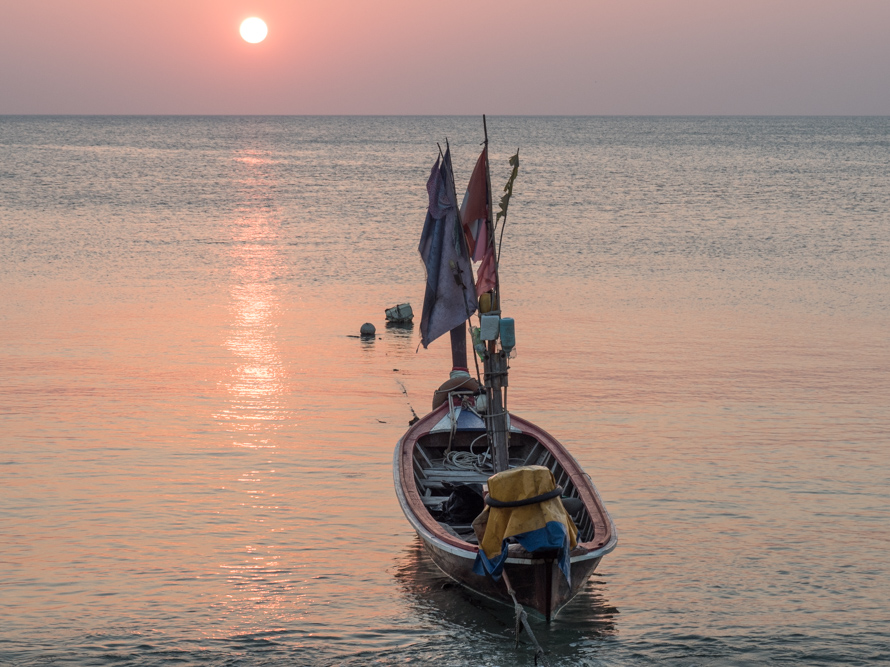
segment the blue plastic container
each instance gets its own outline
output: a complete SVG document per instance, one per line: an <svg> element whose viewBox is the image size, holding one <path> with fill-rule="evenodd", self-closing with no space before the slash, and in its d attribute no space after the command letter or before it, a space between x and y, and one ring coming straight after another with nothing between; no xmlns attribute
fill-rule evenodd
<svg viewBox="0 0 890 667"><path fill-rule="evenodd" d="M500 318L500 336L502 348L508 353L515 347L515 335L514 322L513 318Z"/></svg>

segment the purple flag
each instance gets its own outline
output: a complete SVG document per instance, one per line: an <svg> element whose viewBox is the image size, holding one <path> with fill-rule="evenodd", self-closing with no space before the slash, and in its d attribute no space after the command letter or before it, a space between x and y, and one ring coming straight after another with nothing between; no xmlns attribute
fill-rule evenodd
<svg viewBox="0 0 890 667"><path fill-rule="evenodd" d="M435 339L466 321L476 309L476 300L469 257L463 232L458 221L458 213L451 166L450 149L446 149L444 159L436 161L427 184L429 206L418 249L426 269L427 281L421 323L421 341L425 349Z"/></svg>

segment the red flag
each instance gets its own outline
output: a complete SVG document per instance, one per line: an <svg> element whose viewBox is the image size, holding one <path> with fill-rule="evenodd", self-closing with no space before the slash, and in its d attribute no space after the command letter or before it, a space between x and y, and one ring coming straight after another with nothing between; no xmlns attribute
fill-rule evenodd
<svg viewBox="0 0 890 667"><path fill-rule="evenodd" d="M486 147L479 156L469 182L461 208L461 218L470 254L474 261L482 262L477 271L476 286L477 295L487 292L495 287L495 262L493 248L489 235L490 221L488 178L488 156Z"/></svg>
<svg viewBox="0 0 890 667"><path fill-rule="evenodd" d="M477 270L476 283L476 292L478 296L495 288L496 284L496 270L494 250L494 245L492 244L487 246L480 265Z"/></svg>
<svg viewBox="0 0 890 667"><path fill-rule="evenodd" d="M471 257L476 261L481 261L488 242L488 226L490 219L488 207L489 198L487 172L487 146L479 156L469 182L461 208L461 218Z"/></svg>

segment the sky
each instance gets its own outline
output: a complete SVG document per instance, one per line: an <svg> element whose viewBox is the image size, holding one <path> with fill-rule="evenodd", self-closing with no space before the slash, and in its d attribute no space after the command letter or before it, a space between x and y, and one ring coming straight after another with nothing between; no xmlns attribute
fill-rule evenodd
<svg viewBox="0 0 890 667"><path fill-rule="evenodd" d="M508 114L527 115L890 115L890 0L457 0L0 0L0 114ZM263 17L269 28L267 40L254 46L242 40L237 28L249 16Z"/></svg>

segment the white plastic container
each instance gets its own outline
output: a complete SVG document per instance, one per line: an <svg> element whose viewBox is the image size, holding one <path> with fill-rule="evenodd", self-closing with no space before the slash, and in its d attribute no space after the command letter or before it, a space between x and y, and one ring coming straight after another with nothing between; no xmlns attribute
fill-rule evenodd
<svg viewBox="0 0 890 667"><path fill-rule="evenodd" d="M492 341L498 339L500 318L499 314L483 314L481 317L481 340Z"/></svg>
<svg viewBox="0 0 890 667"><path fill-rule="evenodd" d="M392 322L408 322L413 320L413 311L410 303L404 303L385 310L386 320Z"/></svg>

